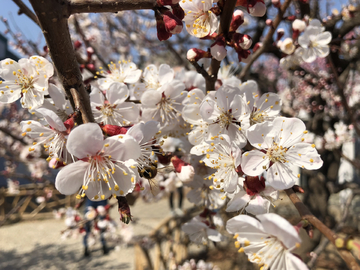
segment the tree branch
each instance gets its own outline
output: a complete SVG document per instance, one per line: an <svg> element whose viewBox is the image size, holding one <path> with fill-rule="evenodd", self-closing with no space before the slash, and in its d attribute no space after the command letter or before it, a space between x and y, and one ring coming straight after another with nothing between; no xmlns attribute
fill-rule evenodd
<svg viewBox="0 0 360 270"><path fill-rule="evenodd" d="M19 8L18 14L21 15L21 14L25 14L27 16L35 23L39 26L40 26L37 16L21 1L23 0L12 0Z"/></svg>
<svg viewBox="0 0 360 270"><path fill-rule="evenodd" d="M273 35L274 35L275 31L282 20L285 12L286 10L289 6L291 2L291 0L286 0L283 4L278 10L279 10L278 14L274 21L272 22L272 26L264 39L262 43L262 45L252 56L249 62L244 68L241 72L239 76L239 77L242 81L249 71L252 65L261 55L261 54L265 52L270 44L271 44Z"/></svg>
<svg viewBox="0 0 360 270"><path fill-rule="evenodd" d="M220 18L219 35L223 34L226 38L227 37L234 10L236 4L236 0L226 0L225 3L223 11L220 16ZM208 72L209 76L209 77L204 79L206 79L206 90L209 91L215 90L215 83L217 79L218 70L219 70L221 62L213 58L212 58L210 67Z"/></svg>
<svg viewBox="0 0 360 270"><path fill-rule="evenodd" d="M89 97L85 89L82 79L82 75L79 68L72 42L70 36L67 19L67 13L66 6L62 5L62 1L52 0L47 0L45 5L43 1L31 0L30 1L38 17L39 22L47 43L48 48L55 67L56 67L59 78L64 88L73 108L75 108L74 100L69 89L74 88L78 92L83 109L81 112L83 123L94 122L94 120L90 105Z"/></svg>
<svg viewBox="0 0 360 270"><path fill-rule="evenodd" d="M23 139L23 138L18 137L15 135L14 135L8 130L6 128L0 127L0 132L2 132L9 136L13 139L20 142L20 143L24 145L28 145Z"/></svg>
<svg viewBox="0 0 360 270"><path fill-rule="evenodd" d="M130 10L153 9L156 5L156 0L96 0L98 1L90 0L68 0L67 3L68 16L72 14L79 13L88 13L107 12L111 12L113 13L119 11Z"/></svg>
<svg viewBox="0 0 360 270"><path fill-rule="evenodd" d="M347 218L350 211L349 210L352 201L354 196L353 192L348 198L345 204L345 205L342 217L340 221L337 225L334 231L336 232L340 231L345 224ZM319 254L324 250L329 242L329 239L327 238L323 238L318 247L312 252L313 256L311 260L307 264L309 268L312 268L314 265L317 259Z"/></svg>
<svg viewBox="0 0 360 270"><path fill-rule="evenodd" d="M304 219L308 221L322 233L332 243L336 246L335 242L338 237L335 232L330 229L312 214L310 211L303 203L296 194L292 188L285 190L285 191L289 198L297 209L302 219ZM360 270L360 268L356 261L351 252L345 249L337 249L340 255L347 265L350 270Z"/></svg>

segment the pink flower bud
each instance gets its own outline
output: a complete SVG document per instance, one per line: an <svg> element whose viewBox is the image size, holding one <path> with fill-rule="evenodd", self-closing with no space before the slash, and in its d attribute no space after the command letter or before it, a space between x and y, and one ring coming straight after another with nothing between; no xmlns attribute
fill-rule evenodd
<svg viewBox="0 0 360 270"><path fill-rule="evenodd" d="M272 20L271 19L267 19L265 23L267 24L265 25L272 26Z"/></svg>
<svg viewBox="0 0 360 270"><path fill-rule="evenodd" d="M177 34L181 32L183 28L183 26L182 21L178 18L170 11L166 11L163 15L163 19L165 26L166 31L172 34Z"/></svg>
<svg viewBox="0 0 360 270"><path fill-rule="evenodd" d="M208 52L204 51L200 49L195 48L191 48L187 53L187 59L190 61L194 61L196 62L203 58L211 58L211 54Z"/></svg>
<svg viewBox="0 0 360 270"><path fill-rule="evenodd" d="M233 15L232 18L232 20L230 26L230 32L232 31L236 31L240 25L244 23L244 15L243 11L239 10L236 10Z"/></svg>
<svg viewBox="0 0 360 270"><path fill-rule="evenodd" d="M266 11L266 5L262 2L258 2L252 7L250 7L248 8L249 12L252 16L261 17L265 15Z"/></svg>
<svg viewBox="0 0 360 270"><path fill-rule="evenodd" d="M94 71L95 69L95 65L91 63L89 64L87 64L86 67L87 69L92 70Z"/></svg>

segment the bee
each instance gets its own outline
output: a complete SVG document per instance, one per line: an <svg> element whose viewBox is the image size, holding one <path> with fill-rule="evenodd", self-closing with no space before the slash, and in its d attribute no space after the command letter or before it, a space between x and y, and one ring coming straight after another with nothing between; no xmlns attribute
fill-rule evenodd
<svg viewBox="0 0 360 270"><path fill-rule="evenodd" d="M167 166L162 168L158 168L158 166L156 162L151 162L147 165L145 167L144 165L142 169L138 168L139 175L142 177L147 179L149 183L150 189L152 194L155 195L154 192L154 190L159 188L155 180L154 179L158 173L159 172L163 172L168 173L172 170L170 166Z"/></svg>
<svg viewBox="0 0 360 270"><path fill-rule="evenodd" d="M158 170L157 169L157 163L153 162L150 162L150 164L146 166L142 166L144 167L142 169L138 168L138 171L141 177L148 179L148 180L154 178L157 174Z"/></svg>

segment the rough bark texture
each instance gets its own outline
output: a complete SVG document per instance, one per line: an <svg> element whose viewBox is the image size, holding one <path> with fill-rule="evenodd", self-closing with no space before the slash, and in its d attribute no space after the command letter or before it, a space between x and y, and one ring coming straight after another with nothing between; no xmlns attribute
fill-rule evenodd
<svg viewBox="0 0 360 270"><path fill-rule="evenodd" d="M83 106L81 110L82 119L84 123L91 122L95 122L92 114L88 95L85 90L80 70L77 62L75 53L69 32L67 19L68 15L66 7L67 2L60 0L29 0L35 11L43 33L46 40L49 51L60 80L73 107L75 110L75 105L70 90L73 87L79 94L79 99Z"/></svg>
<svg viewBox="0 0 360 270"><path fill-rule="evenodd" d="M156 4L156 0L96 0L98 1L90 0L69 0L67 3L69 14L80 13L86 13L109 12L114 12L126 10L153 9Z"/></svg>

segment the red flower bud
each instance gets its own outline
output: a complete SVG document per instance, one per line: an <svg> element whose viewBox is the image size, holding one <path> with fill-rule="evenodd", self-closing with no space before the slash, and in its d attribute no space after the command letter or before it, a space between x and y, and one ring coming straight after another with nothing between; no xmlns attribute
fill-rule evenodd
<svg viewBox="0 0 360 270"><path fill-rule="evenodd" d="M171 161L174 167L175 171L175 172L180 173L181 171L182 166L185 166L190 165L184 161L176 156L173 156L171 159Z"/></svg>
<svg viewBox="0 0 360 270"><path fill-rule="evenodd" d="M183 20L185 16L184 10L181 8L179 4L174 5L172 7L172 11L175 16L180 20Z"/></svg>
<svg viewBox="0 0 360 270"><path fill-rule="evenodd" d="M78 40L74 42L74 45L75 49L79 49L82 45L82 42Z"/></svg>
<svg viewBox="0 0 360 270"><path fill-rule="evenodd" d="M237 30L240 25L244 23L244 15L243 11L239 10L236 10L233 15L232 18L232 20L230 24L230 32L235 31Z"/></svg>
<svg viewBox="0 0 360 270"><path fill-rule="evenodd" d="M126 127L122 127L114 125L110 125L109 124L105 125L100 125L101 128L107 135L112 136L122 134L126 134L128 129Z"/></svg>
<svg viewBox="0 0 360 270"><path fill-rule="evenodd" d="M170 11L166 11L163 15L163 19L165 26L166 31L172 34L177 34L181 32L183 28L183 25L181 20L177 17Z"/></svg>
<svg viewBox="0 0 360 270"><path fill-rule="evenodd" d="M118 210L120 215L120 219L123 223L128 224L129 224L132 219L131 213L130 212L130 208L128 203L126 197L118 196L120 197L116 197L118 201Z"/></svg>
<svg viewBox="0 0 360 270"><path fill-rule="evenodd" d="M167 31L165 25L163 18L160 16L156 16L157 28L157 36L159 40L159 41L163 41L168 39L173 35Z"/></svg>
<svg viewBox="0 0 360 270"><path fill-rule="evenodd" d="M254 177L250 176L247 176L245 177L244 186L248 195L252 196L259 193L265 189L265 181L264 177L259 178L258 176Z"/></svg>
<svg viewBox="0 0 360 270"><path fill-rule="evenodd" d="M159 6L172 5L178 4L180 1L181 0L157 0L157 3Z"/></svg>
<svg viewBox="0 0 360 270"><path fill-rule="evenodd" d="M194 61L196 62L203 58L211 58L211 54L208 52L204 51L200 49L195 48L191 48L187 53L187 59L190 61Z"/></svg>
<svg viewBox="0 0 360 270"><path fill-rule="evenodd" d="M259 42L255 44L253 48L253 52L255 53L262 45L262 44L263 43Z"/></svg>

